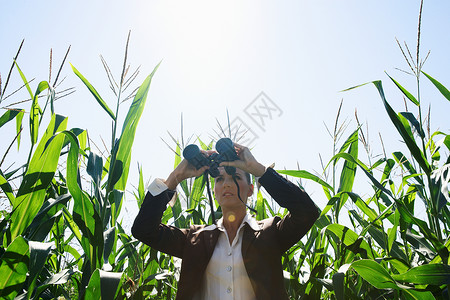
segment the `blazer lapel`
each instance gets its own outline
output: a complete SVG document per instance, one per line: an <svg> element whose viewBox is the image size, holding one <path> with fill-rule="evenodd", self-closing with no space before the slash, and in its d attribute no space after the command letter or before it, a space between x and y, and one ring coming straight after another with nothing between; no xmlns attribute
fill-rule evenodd
<svg viewBox="0 0 450 300"><path fill-rule="evenodd" d="M246 223L244 226L243 238L242 243L242 248L241 250L243 258L247 257L246 256L246 253L250 245L252 244L258 233L255 231Z"/></svg>
<svg viewBox="0 0 450 300"><path fill-rule="evenodd" d="M219 234L220 233L218 228L215 228L217 229L205 231L201 234L205 235L203 239L205 248L206 256L206 262L208 263L214 251L215 246L217 242Z"/></svg>

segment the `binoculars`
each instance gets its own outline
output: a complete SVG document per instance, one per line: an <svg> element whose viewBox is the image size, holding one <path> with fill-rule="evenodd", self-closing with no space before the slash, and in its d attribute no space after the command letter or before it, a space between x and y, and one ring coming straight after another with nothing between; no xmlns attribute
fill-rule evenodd
<svg viewBox="0 0 450 300"><path fill-rule="evenodd" d="M214 178L220 175L218 168L221 162L240 160L236 153L233 143L230 138L222 138L216 142L216 149L218 153L214 153L209 156L201 152L198 146L194 144L191 144L185 147L183 154L184 158L197 169L199 169L204 166L209 166L208 173ZM226 166L225 171L230 175L234 175L237 170L233 167Z"/></svg>

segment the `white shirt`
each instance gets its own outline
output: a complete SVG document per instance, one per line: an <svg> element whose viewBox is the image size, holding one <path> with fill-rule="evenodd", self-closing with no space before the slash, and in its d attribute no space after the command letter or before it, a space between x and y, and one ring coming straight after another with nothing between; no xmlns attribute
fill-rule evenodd
<svg viewBox="0 0 450 300"><path fill-rule="evenodd" d="M218 227L220 233L213 254L209 262L203 278L201 290L194 297L195 300L223 300L227 299L242 300L251 300L256 299L255 294L243 262L241 249L244 223L248 223L253 230L257 231L261 230L254 218L247 214L243 220L232 243L230 245L228 235L223 225L223 219L218 220L217 225L209 225L202 230L213 230Z"/></svg>

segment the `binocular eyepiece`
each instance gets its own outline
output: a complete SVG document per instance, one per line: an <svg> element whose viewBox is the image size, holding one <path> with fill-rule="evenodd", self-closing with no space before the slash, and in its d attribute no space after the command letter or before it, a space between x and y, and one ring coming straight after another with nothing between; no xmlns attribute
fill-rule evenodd
<svg viewBox="0 0 450 300"><path fill-rule="evenodd" d="M201 152L198 146L194 144L191 144L185 147L183 154L184 158L197 169L199 169L204 166L209 166L208 172L214 178L220 175L218 168L221 162L239 160L239 159L234 148L233 142L228 138L222 138L216 142L216 149L218 153L214 153L209 156ZM225 170L228 174L233 175L235 174L236 170L234 167L230 167L226 166Z"/></svg>

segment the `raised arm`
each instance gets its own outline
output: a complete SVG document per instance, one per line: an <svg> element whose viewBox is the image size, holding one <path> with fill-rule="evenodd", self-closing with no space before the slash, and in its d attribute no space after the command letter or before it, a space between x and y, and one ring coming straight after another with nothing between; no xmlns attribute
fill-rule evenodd
<svg viewBox="0 0 450 300"><path fill-rule="evenodd" d="M173 226L169 226L161 223L162 216L167 207L167 205L174 195L177 185L184 179L201 175L206 169L206 167L197 170L184 159L167 178L166 180L157 179L151 184L132 227L131 231L133 236L137 239L155 249L174 256L181 257L183 252L187 230L178 228Z"/></svg>

